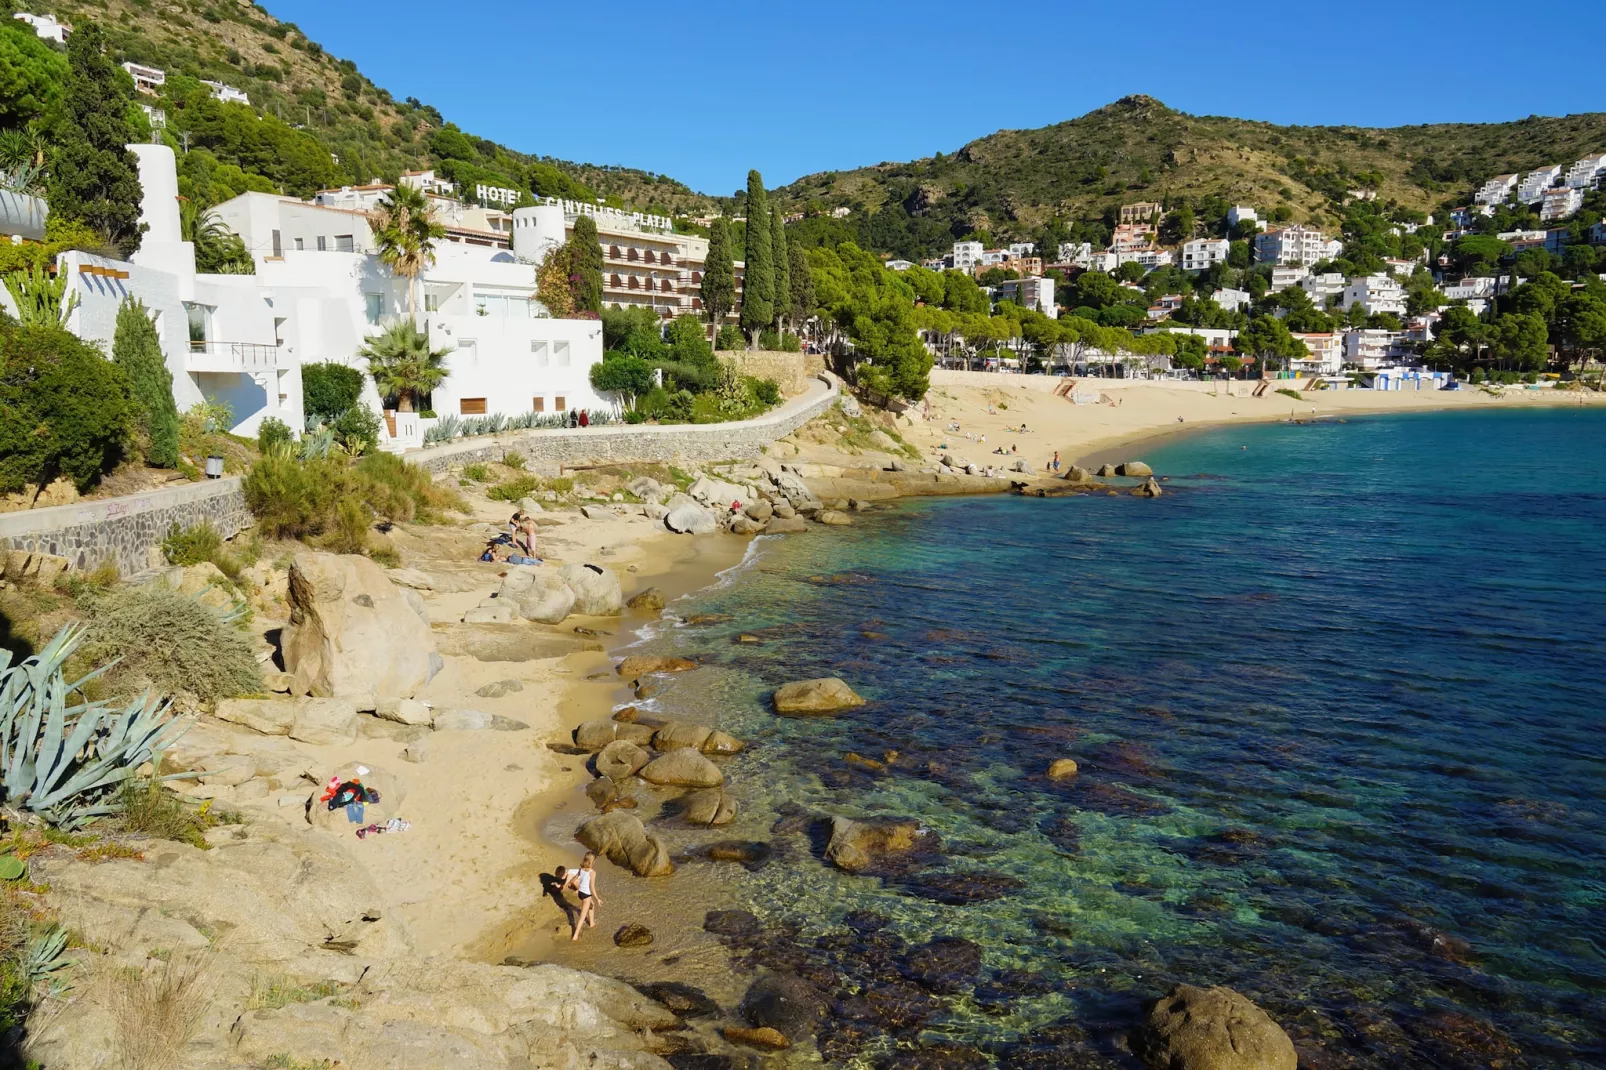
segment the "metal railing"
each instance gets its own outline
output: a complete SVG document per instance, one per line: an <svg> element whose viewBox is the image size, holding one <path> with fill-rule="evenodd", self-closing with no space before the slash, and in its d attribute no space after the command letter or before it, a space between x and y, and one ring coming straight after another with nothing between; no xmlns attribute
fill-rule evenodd
<svg viewBox="0 0 1606 1070"><path fill-rule="evenodd" d="M193 340L189 342L191 355L213 358L205 363L226 363L234 369L247 372L269 370L277 367L279 360L279 346L257 343Z"/></svg>

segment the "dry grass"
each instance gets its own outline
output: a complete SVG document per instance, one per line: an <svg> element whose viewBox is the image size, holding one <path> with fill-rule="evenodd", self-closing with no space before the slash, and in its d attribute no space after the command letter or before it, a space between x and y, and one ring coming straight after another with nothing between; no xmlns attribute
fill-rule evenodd
<svg viewBox="0 0 1606 1070"><path fill-rule="evenodd" d="M310 985L300 985L285 977L266 977L260 976L253 979L252 990L245 1006L246 1010L266 1009L271 1010L294 1004L313 1002L327 998L338 993L341 989L340 985L329 980Z"/></svg>
<svg viewBox="0 0 1606 1070"><path fill-rule="evenodd" d="M202 1025L211 997L204 979L210 962L210 953L174 954L167 961L148 965L143 971L123 969L109 979L108 1003L116 1025L115 1054L122 1070L168 1070L177 1065L180 1054Z"/></svg>

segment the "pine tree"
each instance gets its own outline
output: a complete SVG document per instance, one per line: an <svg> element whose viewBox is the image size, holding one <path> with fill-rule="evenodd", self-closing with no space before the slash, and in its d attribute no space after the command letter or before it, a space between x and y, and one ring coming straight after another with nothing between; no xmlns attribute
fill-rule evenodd
<svg viewBox="0 0 1606 1070"><path fill-rule="evenodd" d="M734 307L735 285L729 221L721 217L713 220L701 287L703 310L709 322L715 325L716 330L723 325L726 316Z"/></svg>
<svg viewBox="0 0 1606 1070"><path fill-rule="evenodd" d="M751 336L756 346L758 333L770 326L774 318L774 265L772 251L771 228L766 224L769 218L767 197L760 172L751 169L748 176L746 242L741 325Z"/></svg>
<svg viewBox="0 0 1606 1070"><path fill-rule="evenodd" d="M790 288L789 299L790 313L794 329L800 333L804 324L815 312L815 297L812 273L805 250L799 244L789 243L790 268L789 272Z"/></svg>
<svg viewBox="0 0 1606 1070"><path fill-rule="evenodd" d="M179 418L172 392L173 381L148 311L140 301L130 299L123 303L117 315L112 350L113 361L122 368L129 383L136 414L135 420L146 441L144 452L147 463L156 467L175 468L179 462Z"/></svg>
<svg viewBox="0 0 1606 1070"><path fill-rule="evenodd" d="M54 217L79 220L103 234L127 256L137 250L145 227L139 220L142 192L133 155L124 147L134 139L126 111L130 104L121 70L102 51L103 36L97 23L84 21L74 31L68 41L69 79L66 87L64 116L56 129L48 199Z"/></svg>
<svg viewBox="0 0 1606 1070"><path fill-rule="evenodd" d="M784 331L790 316L790 257L782 209L778 205L771 210L771 241L774 270L773 295L774 317L777 331Z"/></svg>
<svg viewBox="0 0 1606 1070"><path fill-rule="evenodd" d="M601 313L603 301L603 258L595 220L583 214L576 219L571 237L572 259L570 267L575 311Z"/></svg>

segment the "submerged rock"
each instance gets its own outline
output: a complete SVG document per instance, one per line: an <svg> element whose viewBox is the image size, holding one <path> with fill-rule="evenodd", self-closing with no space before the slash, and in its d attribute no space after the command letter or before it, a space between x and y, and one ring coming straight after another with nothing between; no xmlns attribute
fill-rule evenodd
<svg viewBox="0 0 1606 1070"><path fill-rule="evenodd" d="M814 1033L825 1013L825 1002L816 989L796 975L776 973L760 978L750 986L739 1008L740 1014L756 1027L773 1029L793 1042L803 1041Z"/></svg>
<svg viewBox="0 0 1606 1070"><path fill-rule="evenodd" d="M620 948L643 948L651 946L654 941L654 934L646 927L639 924L632 923L622 926L614 935L614 943Z"/></svg>
<svg viewBox="0 0 1606 1070"><path fill-rule="evenodd" d="M688 671L697 667L697 663L689 659L671 656L657 656L633 655L622 660L616 670L620 676L631 679L654 673L674 673Z"/></svg>
<svg viewBox="0 0 1606 1070"><path fill-rule="evenodd" d="M686 983L669 981L648 983L635 986L642 994L660 1003L680 1018L691 1018L715 1016L721 1013L719 1005L702 991Z"/></svg>
<svg viewBox="0 0 1606 1070"><path fill-rule="evenodd" d="M772 704L776 713L784 715L811 715L828 714L864 705L866 701L839 678L831 677L787 683L776 690L772 698Z"/></svg>
<svg viewBox="0 0 1606 1070"><path fill-rule="evenodd" d="M661 611L664 606L664 597L662 591L656 587L649 587L630 598L626 603L627 607L634 610L645 612L654 612Z"/></svg>
<svg viewBox="0 0 1606 1070"><path fill-rule="evenodd" d="M1281 1027L1251 1001L1226 986L1203 988L1184 984L1173 987L1165 996L1155 1001L1129 1039L1134 1053L1152 1070L1296 1070L1298 1060L1293 1044Z"/></svg>
<svg viewBox="0 0 1606 1070"><path fill-rule="evenodd" d="M914 819L883 819L859 821L836 815L831 820L831 834L825 852L826 859L846 872L856 873L871 869L893 857L935 848L937 834L924 829Z"/></svg>
<svg viewBox="0 0 1606 1070"><path fill-rule="evenodd" d="M974 942L956 937L939 937L910 951L904 963L903 972L913 982L934 993L950 995L975 982L981 971L981 947Z"/></svg>
<svg viewBox="0 0 1606 1070"><path fill-rule="evenodd" d="M737 800L719 788L709 788L694 793L685 799L682 815L687 821L703 826L718 826L728 824L734 820L738 812Z"/></svg>

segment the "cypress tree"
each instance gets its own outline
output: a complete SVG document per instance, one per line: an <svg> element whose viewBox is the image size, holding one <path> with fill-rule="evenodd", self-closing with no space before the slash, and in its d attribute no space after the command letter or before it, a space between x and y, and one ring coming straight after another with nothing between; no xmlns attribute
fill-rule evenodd
<svg viewBox="0 0 1606 1070"><path fill-rule="evenodd" d="M117 315L112 351L113 361L122 368L129 383L134 405L136 423L144 433L146 462L156 467L173 468L179 464L179 418L172 392L172 376L166 364L158 336L145 305L131 298L123 303Z"/></svg>
<svg viewBox="0 0 1606 1070"><path fill-rule="evenodd" d="M774 316L777 331L784 331L790 315L790 257L782 209L778 205L771 210L771 241L774 270L773 294Z"/></svg>
<svg viewBox="0 0 1606 1070"><path fill-rule="evenodd" d="M77 219L105 235L126 257L138 249L145 226L139 222L141 188L133 155L124 147L134 139L126 112L130 102L124 73L102 51L103 36L97 23L82 22L68 39L69 74L65 97L65 113L56 130L48 200L53 213L63 219Z"/></svg>
<svg viewBox="0 0 1606 1070"><path fill-rule="evenodd" d="M748 175L746 241L741 327L751 335L756 346L758 332L769 327L774 320L774 266L767 197L760 173L752 169Z"/></svg>
<svg viewBox="0 0 1606 1070"><path fill-rule="evenodd" d="M789 275L790 283L789 306L794 329L800 332L807 319L814 314L815 296L811 270L805 250L798 244L788 243L790 266Z"/></svg>
<svg viewBox="0 0 1606 1070"><path fill-rule="evenodd" d="M571 240L572 260L570 267L575 311L580 312L588 311L600 314L603 302L603 258L595 220L583 214L576 219Z"/></svg>
<svg viewBox="0 0 1606 1070"><path fill-rule="evenodd" d="M716 330L724 324L725 317L734 306L735 285L729 221L721 216L713 221L701 287L703 311Z"/></svg>

